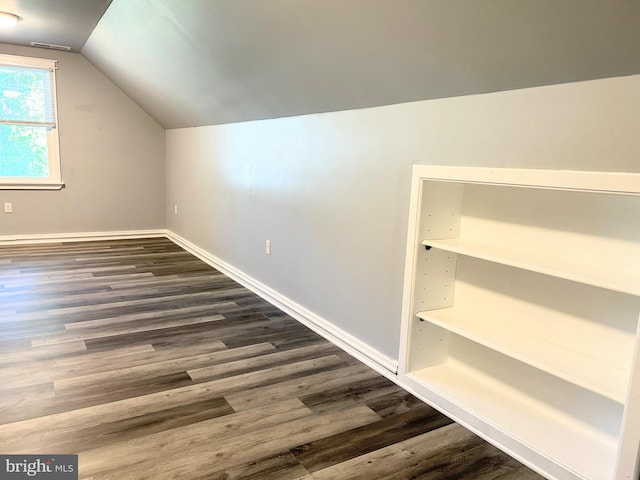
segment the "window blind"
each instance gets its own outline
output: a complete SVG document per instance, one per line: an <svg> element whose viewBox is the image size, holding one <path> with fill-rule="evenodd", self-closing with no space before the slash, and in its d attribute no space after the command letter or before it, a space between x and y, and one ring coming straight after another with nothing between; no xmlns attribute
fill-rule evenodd
<svg viewBox="0 0 640 480"><path fill-rule="evenodd" d="M57 117L55 91L55 61L21 57L6 56L0 55L0 125L42 126L56 129L56 121Z"/></svg>

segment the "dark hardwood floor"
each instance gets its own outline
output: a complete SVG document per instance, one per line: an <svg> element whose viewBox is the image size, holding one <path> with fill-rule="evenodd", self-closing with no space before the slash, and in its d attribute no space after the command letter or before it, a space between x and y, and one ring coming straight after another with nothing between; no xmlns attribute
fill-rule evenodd
<svg viewBox="0 0 640 480"><path fill-rule="evenodd" d="M0 454L79 453L80 479L188 479L192 480L255 479L414 479L533 480L541 477L415 398L263 300L165 239L129 240L0 247Z"/></svg>

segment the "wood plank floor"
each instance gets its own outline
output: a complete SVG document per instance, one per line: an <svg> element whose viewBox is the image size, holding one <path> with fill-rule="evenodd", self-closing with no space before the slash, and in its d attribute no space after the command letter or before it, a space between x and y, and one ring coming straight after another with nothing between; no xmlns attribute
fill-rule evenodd
<svg viewBox="0 0 640 480"><path fill-rule="evenodd" d="M263 300L164 238L0 247L0 454L79 453L80 479L189 479L195 480L264 479L285 480L338 479L412 479L537 480L541 477L393 384Z"/></svg>

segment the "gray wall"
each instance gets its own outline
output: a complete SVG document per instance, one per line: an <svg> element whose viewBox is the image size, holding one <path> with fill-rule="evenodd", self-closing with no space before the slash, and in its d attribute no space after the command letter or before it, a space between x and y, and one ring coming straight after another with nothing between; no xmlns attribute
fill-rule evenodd
<svg viewBox="0 0 640 480"><path fill-rule="evenodd" d="M14 191L0 190L0 204L12 201L14 213L9 214L0 213L0 237L9 238L14 235L116 231L165 228L164 206L165 184L164 153L164 129L82 56L78 54L0 44L0 53L58 59L57 84L62 172L67 187L60 191Z"/></svg>
<svg viewBox="0 0 640 480"><path fill-rule="evenodd" d="M411 164L421 163L565 169L640 171L640 143L637 139L640 122L640 75L342 112L167 131L167 228L325 319L389 357L397 359ZM265 239L273 241L271 257L264 254ZM177 203L178 215L172 212Z"/></svg>

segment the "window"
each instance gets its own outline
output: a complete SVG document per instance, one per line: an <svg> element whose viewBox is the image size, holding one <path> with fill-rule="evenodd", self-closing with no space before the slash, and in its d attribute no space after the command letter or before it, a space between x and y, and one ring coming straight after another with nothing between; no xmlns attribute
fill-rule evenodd
<svg viewBox="0 0 640 480"><path fill-rule="evenodd" d="M63 187L61 175L57 121L55 73L56 69L56 61L43 59L5 55L0 55L0 189L59 189Z"/></svg>

